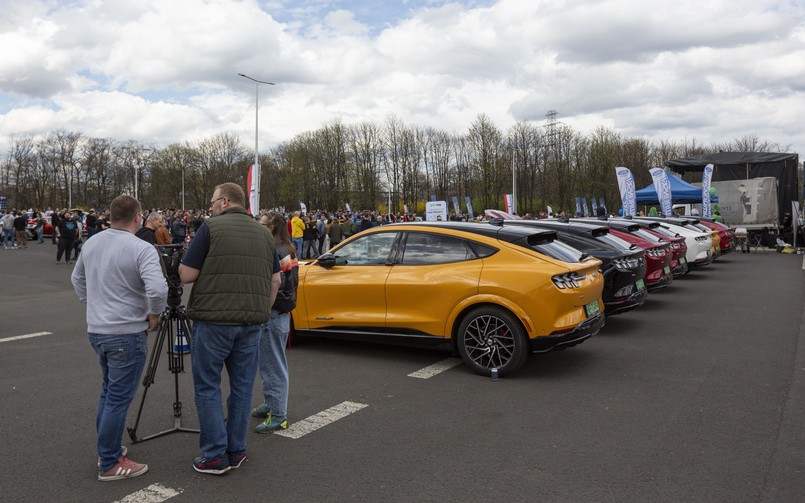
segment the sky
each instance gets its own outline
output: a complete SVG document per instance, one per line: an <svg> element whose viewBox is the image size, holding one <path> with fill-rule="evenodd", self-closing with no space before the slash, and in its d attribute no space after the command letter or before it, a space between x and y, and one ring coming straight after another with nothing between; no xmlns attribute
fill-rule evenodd
<svg viewBox="0 0 805 503"><path fill-rule="evenodd" d="M409 124L463 134L481 113L503 130L522 120L544 126L548 109L557 111L557 120L583 133L605 126L627 137L679 141L695 139L700 144L722 143L749 135L788 147L789 152L805 153L805 2L801 0L458 0L0 0L0 158L6 157L11 138L63 129L94 137L136 141L160 148L176 142L194 142L222 133L232 133L254 148L256 85L238 73L277 84L259 86L258 137L260 152L338 119L346 125L370 120L382 124L391 114Z"/></svg>

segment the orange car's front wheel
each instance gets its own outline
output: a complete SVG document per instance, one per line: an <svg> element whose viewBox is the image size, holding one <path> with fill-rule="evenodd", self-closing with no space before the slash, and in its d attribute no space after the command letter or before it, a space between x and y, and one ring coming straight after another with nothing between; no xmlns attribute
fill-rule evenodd
<svg viewBox="0 0 805 503"><path fill-rule="evenodd" d="M514 316L504 309L494 306L482 306L474 309L465 316L459 327L457 335L457 344L460 355L464 361L474 372L487 376L491 374L492 369L497 369L499 375L503 376L518 370L526 362L529 352L529 345L522 326Z"/></svg>

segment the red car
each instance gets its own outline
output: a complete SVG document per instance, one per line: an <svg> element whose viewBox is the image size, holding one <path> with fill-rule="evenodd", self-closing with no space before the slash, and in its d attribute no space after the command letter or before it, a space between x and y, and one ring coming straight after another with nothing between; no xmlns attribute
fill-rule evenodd
<svg viewBox="0 0 805 503"><path fill-rule="evenodd" d="M610 229L611 234L618 237L643 249L646 262L646 272L645 281L646 285L649 290L656 290L664 288L670 285L673 280L673 274L671 268L671 261L672 255L670 247L670 243L653 242L641 237L633 231L640 231L640 226L636 224L631 224L634 229L631 232L627 230L620 230L611 226Z"/></svg>
<svg viewBox="0 0 805 503"><path fill-rule="evenodd" d="M37 219L31 214L29 214L29 218L27 224L27 230L30 235L32 240L38 239L38 235L36 231L37 227ZM43 219L45 220L45 224L42 230L43 236L52 236L53 231L50 219L50 215L43 215Z"/></svg>

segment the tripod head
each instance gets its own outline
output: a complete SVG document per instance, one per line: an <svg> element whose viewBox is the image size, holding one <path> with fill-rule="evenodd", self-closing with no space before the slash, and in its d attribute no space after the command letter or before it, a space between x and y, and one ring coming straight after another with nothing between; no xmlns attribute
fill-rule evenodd
<svg viewBox="0 0 805 503"><path fill-rule="evenodd" d="M170 245L155 245L163 265L163 271L165 275L169 289L167 304L170 309L178 308L181 304L181 300L183 292L182 284L179 274L179 266L184 253L184 244L174 244Z"/></svg>

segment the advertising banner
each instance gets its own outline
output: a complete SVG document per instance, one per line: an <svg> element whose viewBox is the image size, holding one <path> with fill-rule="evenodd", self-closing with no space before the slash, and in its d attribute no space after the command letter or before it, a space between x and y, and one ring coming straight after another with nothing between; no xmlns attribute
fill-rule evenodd
<svg viewBox="0 0 805 503"><path fill-rule="evenodd" d="M651 168L650 171L660 204L662 216L672 216L672 193L670 183L667 177L667 173L663 169L657 168Z"/></svg>
<svg viewBox="0 0 805 503"><path fill-rule="evenodd" d="M590 215L586 196L582 197L582 203L583 213L585 217L589 217Z"/></svg>
<svg viewBox="0 0 805 503"><path fill-rule="evenodd" d="M617 167L615 168L623 209L623 216L636 216L636 200L634 179L630 170L625 167Z"/></svg>
<svg viewBox="0 0 805 503"><path fill-rule="evenodd" d="M447 202L443 201L430 201L426 203L426 221L447 221L447 208L448 210Z"/></svg>
<svg viewBox="0 0 805 503"><path fill-rule="evenodd" d="M465 202L467 207L467 211L470 218L474 218L474 215L472 207L471 200L470 196L465 196Z"/></svg>
<svg viewBox="0 0 805 503"><path fill-rule="evenodd" d="M454 212L455 212L457 216L460 213L459 200L457 196L452 196L452 200L454 208Z"/></svg>
<svg viewBox="0 0 805 503"><path fill-rule="evenodd" d="M249 209L251 216L256 217L259 213L259 208L257 208L256 195L255 178L253 177L254 165L250 165L247 178L248 202Z"/></svg>
<svg viewBox="0 0 805 503"><path fill-rule="evenodd" d="M504 197L504 211L507 213L512 213L512 201L513 195L511 194L505 194Z"/></svg>
<svg viewBox="0 0 805 503"><path fill-rule="evenodd" d="M714 164L707 164L703 170L702 185L702 216L711 217L712 209L710 195L711 181L714 168Z"/></svg>

